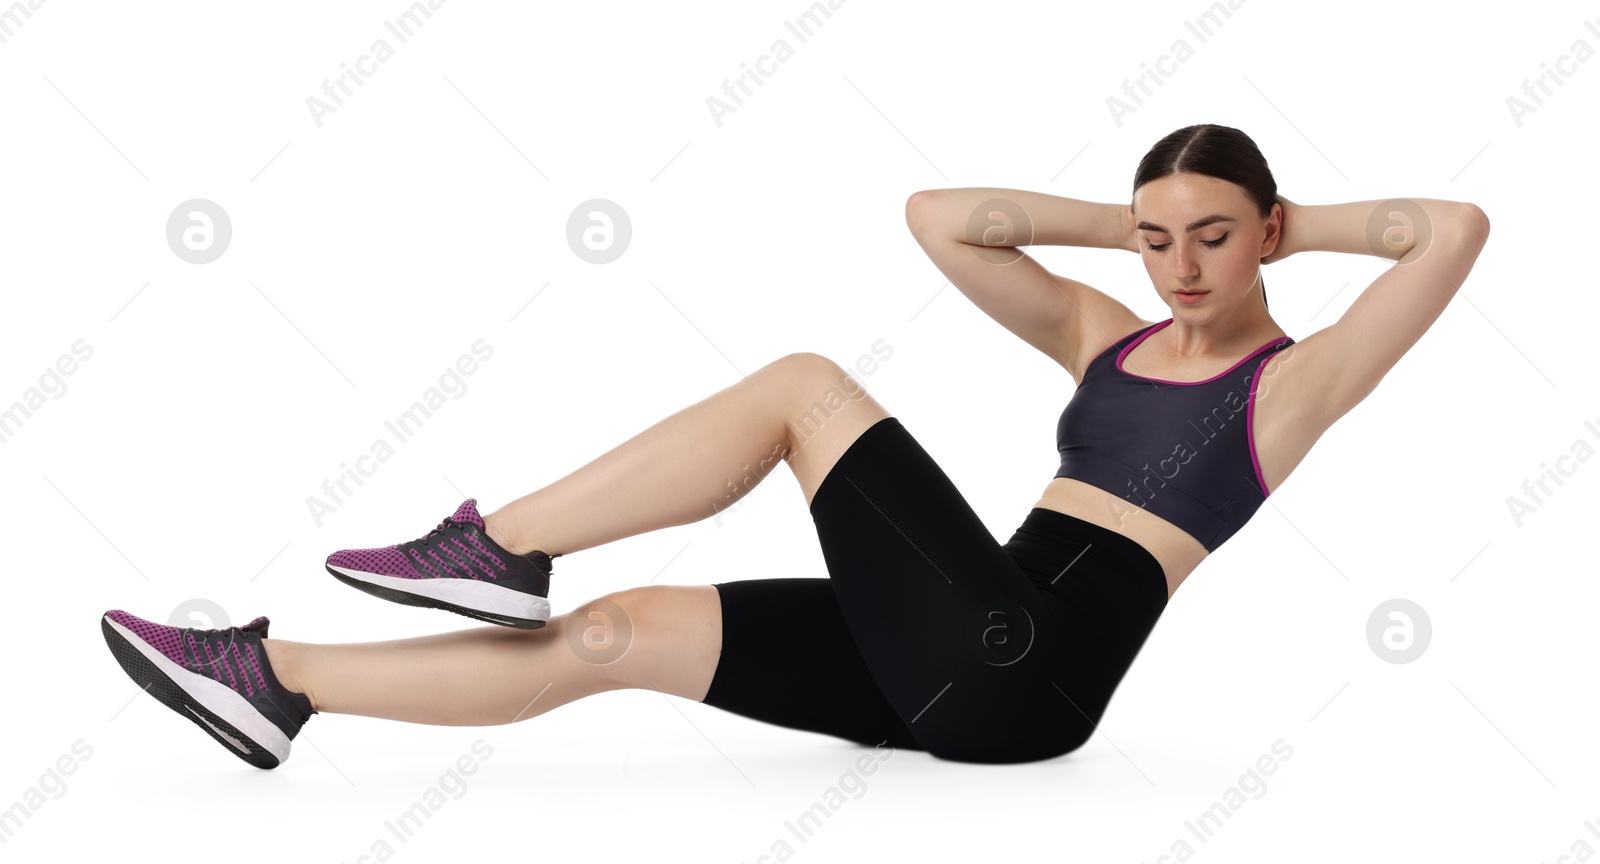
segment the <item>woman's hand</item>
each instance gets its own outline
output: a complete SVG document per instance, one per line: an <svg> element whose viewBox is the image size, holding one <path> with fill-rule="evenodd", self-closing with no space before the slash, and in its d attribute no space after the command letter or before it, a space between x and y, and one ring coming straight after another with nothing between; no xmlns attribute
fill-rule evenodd
<svg viewBox="0 0 1600 864"><path fill-rule="evenodd" d="M1292 238L1297 235L1291 234L1301 208L1280 194L1276 196L1281 211L1281 215L1278 240L1271 254L1261 258L1261 264L1268 264L1281 260L1295 253L1296 249Z"/></svg>
<svg viewBox="0 0 1600 864"><path fill-rule="evenodd" d="M1119 235L1122 241L1115 247L1136 253L1140 253L1140 240L1131 204L1120 205L1120 228Z"/></svg>

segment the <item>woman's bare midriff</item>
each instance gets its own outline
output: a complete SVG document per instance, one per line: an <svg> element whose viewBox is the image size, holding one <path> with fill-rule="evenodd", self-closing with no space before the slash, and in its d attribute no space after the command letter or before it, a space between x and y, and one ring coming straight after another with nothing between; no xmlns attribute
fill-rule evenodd
<svg viewBox="0 0 1600 864"><path fill-rule="evenodd" d="M1160 563L1165 574L1169 600L1178 587L1209 553L1201 543L1176 526L1118 496L1081 481L1063 477L1051 479L1040 499L1034 506L1063 513L1123 534L1149 551Z"/></svg>

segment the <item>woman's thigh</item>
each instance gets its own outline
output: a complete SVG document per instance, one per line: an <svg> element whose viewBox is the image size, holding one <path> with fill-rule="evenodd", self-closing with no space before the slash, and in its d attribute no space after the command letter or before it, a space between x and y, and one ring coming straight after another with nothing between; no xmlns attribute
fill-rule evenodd
<svg viewBox="0 0 1600 864"><path fill-rule="evenodd" d="M1049 758L1079 747L1092 729L1068 695L1072 662L1082 654L1058 600L1046 595L993 536L948 477L895 417L874 424L842 455L818 489L810 508L841 613L874 681L915 738L934 756L962 761L1011 762Z"/></svg>
<svg viewBox="0 0 1600 864"><path fill-rule="evenodd" d="M715 584L721 604L721 653L703 703L753 719L789 728L826 734L865 745L887 744L898 749L922 749L874 681L846 625L828 578L776 578L733 581Z"/></svg>

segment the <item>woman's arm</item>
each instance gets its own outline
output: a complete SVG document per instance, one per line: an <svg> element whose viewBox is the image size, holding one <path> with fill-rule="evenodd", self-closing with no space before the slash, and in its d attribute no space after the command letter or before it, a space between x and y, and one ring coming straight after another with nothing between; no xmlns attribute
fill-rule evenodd
<svg viewBox="0 0 1600 864"><path fill-rule="evenodd" d="M1305 378L1304 386L1318 393L1322 424L1329 425L1369 395L1400 358L1411 349L1436 320L1468 276L1489 235L1489 221L1481 209L1469 203L1419 198L1291 207L1280 245L1288 244L1290 254L1299 251L1329 251L1374 255L1394 260L1395 264L1371 283L1336 322L1297 343L1294 354Z"/></svg>
<svg viewBox="0 0 1600 864"><path fill-rule="evenodd" d="M1117 249L1138 252L1137 238L1129 205L1093 202L1019 189L988 187L925 190L912 196L914 202L922 195L925 203L936 197L939 202L934 217L941 220L938 226L953 238L972 245L1006 246L1051 245ZM1007 220L1017 222L1016 236L1006 236L997 226ZM986 230L968 230L979 224Z"/></svg>
<svg viewBox="0 0 1600 864"><path fill-rule="evenodd" d="M909 197L905 210L907 224L914 238L946 278L989 317L1063 366L1078 381L1082 345L1108 333L1107 342L1137 326L1138 318L1118 301L1084 283L1052 274L1018 247L1033 245L1070 245L1137 250L1137 237L1127 205L1103 204L1015 189L977 187L918 191Z"/></svg>
<svg viewBox="0 0 1600 864"><path fill-rule="evenodd" d="M1375 200L1321 205L1296 205L1279 196L1284 212L1283 234L1278 249L1262 261L1270 263L1298 252L1319 251L1372 255L1398 261L1419 246L1427 247L1440 229L1455 230L1467 222L1483 219L1483 230L1487 232L1487 218L1474 204L1446 200L1422 198Z"/></svg>

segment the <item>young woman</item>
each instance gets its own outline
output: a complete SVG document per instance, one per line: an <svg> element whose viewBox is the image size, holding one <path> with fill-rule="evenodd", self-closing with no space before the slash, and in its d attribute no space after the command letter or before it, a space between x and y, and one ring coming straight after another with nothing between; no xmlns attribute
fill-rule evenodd
<svg viewBox="0 0 1600 864"><path fill-rule="evenodd" d="M448 610L499 625L389 642L322 645L267 638L267 618L220 630L177 629L111 610L101 624L113 654L136 683L254 766L276 767L311 713L345 713L443 725L505 725L607 689L650 688L784 726L970 762L1022 762L1056 757L1084 745L1174 591L1206 557L1241 528L1329 426L1362 400L1433 323L1466 278L1489 233L1486 215L1473 204L1418 198L1301 207L1282 197L1256 144L1239 130L1210 124L1181 128L1158 142L1137 167L1131 205L1093 203L1018 190L981 188L919 191L906 204L909 228L937 267L986 314L1061 365L1078 385L1057 427L1061 466L1008 542L1001 546L907 429L834 362L813 353L792 354L670 416L556 482L482 517L471 499L418 541L330 555L330 574L381 599ZM762 465L757 482L781 459L793 470L816 526L830 578L765 579L625 589L550 618L547 597L553 559L632 535L701 520L728 503L734 466ZM1332 324L1298 342L1285 335L1267 309L1260 266L1311 249L1377 255L1396 261ZM1017 247L1038 243L1137 251L1168 318L1152 323L1089 285L1049 273Z"/></svg>

